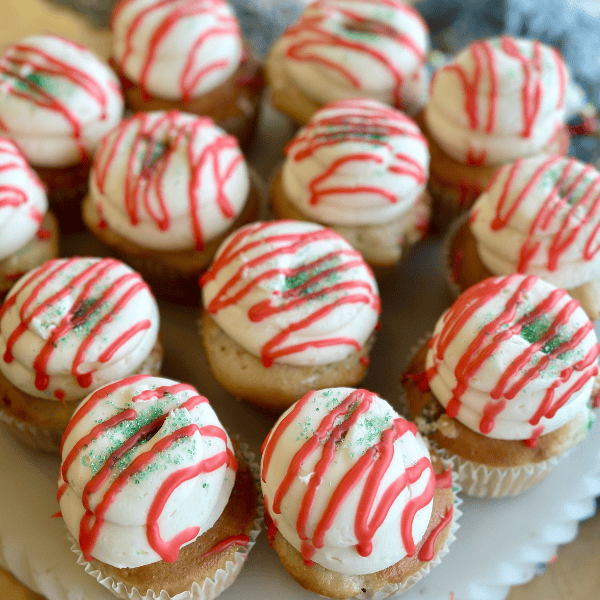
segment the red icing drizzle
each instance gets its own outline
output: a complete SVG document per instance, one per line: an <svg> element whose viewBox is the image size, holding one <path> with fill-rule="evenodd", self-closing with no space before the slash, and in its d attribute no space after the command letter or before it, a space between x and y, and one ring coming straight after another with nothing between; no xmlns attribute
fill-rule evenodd
<svg viewBox="0 0 600 600"><path fill-rule="evenodd" d="M119 493L132 477L151 464L159 453L166 450L179 439L198 434L219 439L227 444L227 436L223 429L214 425L199 426L195 424L185 426L163 437L153 445L151 449L137 455L128 467L122 470L104 492L93 509L90 504L93 495L98 493L111 476L116 464L128 451L160 430L168 414L162 414L129 437L107 458L103 466L87 483L82 494L82 502L86 512L80 523L79 543L86 560L92 560L94 546L101 532L106 513ZM236 472L237 463L232 451L228 448L193 465L179 468L169 475L158 489L149 510L146 522L146 533L149 544L165 562L174 562L177 558L180 547L195 538L200 531L197 526L186 529L170 540L164 540L160 534L158 521L167 502L172 494L181 484L202 474L212 472L224 465ZM57 497L59 501L68 486L68 471L79 455L95 438L126 420L135 420L137 412L128 408L92 428L89 434L78 440L64 460L61 469L61 482ZM148 377L147 375L139 375L122 380L96 391L74 415L63 437L63 444L71 432L98 404L117 391ZM190 410L199 405L208 402L206 398L199 395L193 387L186 384L176 384L145 391L131 398L133 402L142 402L165 396L172 396L186 391L191 392L192 396L180 404L179 408Z"/></svg>
<svg viewBox="0 0 600 600"><path fill-rule="evenodd" d="M529 312L517 319L516 310L526 294L532 289L538 280L535 276L525 277L515 274L502 278L487 279L464 292L444 316L444 326L436 336L437 347L434 347L434 365L426 372L429 380L437 374L437 364L442 361L449 346L469 319L483 306L498 297L501 292L515 282L519 282L514 292L506 297L504 310L495 318L483 326L471 342L467 350L458 360L454 373L457 383L452 392L452 397L446 407L446 413L452 418L457 416L460 406L460 398L469 386L470 381L507 340L520 334L523 328L542 316L547 316L568 295L564 290L555 289ZM559 331L568 321L570 316L580 305L570 298L553 317L547 329L513 360L490 393L491 400L484 408L479 428L482 433L489 433L493 430L495 418L503 411L508 401L514 399L527 383L535 379L556 357L570 350L574 350L593 328L593 323L588 320L568 339L558 343L533 364L532 359L546 344L556 341ZM552 418L561 407L598 372L597 358L600 353L600 346L596 342L585 356L570 366L565 367L548 386L544 398L529 422L535 429L529 444L534 446L538 437L543 433L543 428L537 427L542 417ZM555 399L555 389L573 379L573 384Z"/></svg>
<svg viewBox="0 0 600 600"><path fill-rule="evenodd" d="M428 30L427 26L420 15L412 7L395 0L346 0L342 5L326 0L318 0L310 5L310 11L319 13L306 15L284 32L283 39L291 39L284 55L290 60L301 62L313 62L324 66L345 79L356 90L362 90L359 78L341 62L327 58L327 48L331 46L368 56L387 70L395 85L393 93L395 106L401 108L403 104L401 93L405 78L401 65L395 63L395 53L387 53L377 49L377 43L369 44L373 35L389 38L416 57L419 67L425 63L425 55L415 38L396 30L386 21L377 19L377 7L384 7L391 10L401 12L415 19L424 31ZM335 28L346 30L341 33L327 30L329 20L334 15L342 23ZM369 17L362 16L359 11L366 5L373 5L374 9ZM414 72L409 74L413 80L420 78L418 67ZM356 34L360 32L367 34L363 42ZM357 11L348 8L353 2L357 5ZM301 41L293 41L297 35Z"/></svg>
<svg viewBox="0 0 600 600"><path fill-rule="evenodd" d="M339 239L338 234L328 229L297 233L270 234L268 230L274 225L270 222L251 225L238 230L222 249L210 268L201 278L201 286L217 278L221 270L225 268L240 255L259 246L273 243L276 247L244 263L217 292L206 308L213 314L224 308L234 305L263 281L272 279L279 275L298 280L288 290L273 292L281 300L276 304L270 299L262 300L250 307L247 317L254 323L284 312L292 313L298 307L316 304L315 309L282 329L263 346L261 353L263 365L269 367L279 357L302 352L311 347L325 347L337 345L351 345L357 350L361 349L359 342L351 337L336 337L308 341L293 345L284 345L291 334L309 327L321 319L326 319L340 304L367 304L379 313L380 303L378 294L367 281L359 280L337 281L337 274L352 268L367 268L360 254L350 248L331 252L307 264L294 268L267 268L236 291L236 286L247 274L248 269L267 264L272 258L284 254L297 254L310 244L315 242ZM340 292L344 294L323 305L323 297ZM265 231L261 239L245 241L255 233ZM342 259L334 266L324 266L337 258Z"/></svg>
<svg viewBox="0 0 600 600"><path fill-rule="evenodd" d="M42 318L45 313L73 294L73 300L58 322L50 327L44 344L33 361L36 389L46 390L51 382L47 366L60 344L61 338L77 328L82 332L81 341L71 365L71 373L83 389L92 385L93 370L81 373L80 368L86 361L86 354L91 345L104 335L107 327L129 303L136 302L140 293L149 292L149 288L137 273L128 271L99 293L96 288L116 269L122 267L122 263L113 259L96 260L74 275L59 291L46 296L50 287L82 259L76 258L47 261L21 284L21 291L37 278L37 282L23 303L19 313L21 322L7 336L6 350L3 358L6 363L14 361L13 348L35 319ZM97 360L102 363L110 361L114 354L130 339L140 332L151 327L151 320L143 319L133 323L118 338L111 342ZM20 297L20 292L16 291L0 309L0 322L7 311L12 308ZM105 313L89 331L84 328L94 312L103 309ZM63 390L56 390L55 394L61 401L64 397ZM105 309L107 302L112 306L110 312Z"/></svg>
<svg viewBox="0 0 600 600"><path fill-rule="evenodd" d="M498 231L508 226L511 219L542 179L551 175L555 182L548 190L547 194L538 212L531 221L527 236L519 252L518 272L525 273L541 248L540 236L550 239L544 266L550 271L555 271L563 254L583 235L584 228L591 222L597 221L600 214L600 175L592 165L584 165L575 159L567 159L560 156L551 156L539 166L518 194L512 194L515 182L524 163L522 159L505 168L508 174L495 208L495 215L490 225L492 230ZM585 261L591 261L600 249L600 222L592 228L582 247L580 258ZM508 203L511 194L515 197ZM582 185L585 178L589 181ZM568 210L563 210L572 203Z"/></svg>
<svg viewBox="0 0 600 600"><path fill-rule="evenodd" d="M155 0L137 13L125 32L125 50L118 64L121 70L125 72L127 63L135 49L134 40L141 28L145 27L150 20L153 24L153 30L147 46L147 51L138 82L139 87L146 99L150 97L146 87L147 78L154 64L161 45L173 32L176 26L184 19L200 20L211 16L216 20L216 24L200 33L188 50L187 61L179 79L179 91L183 101L188 101L194 97L194 91L203 78L215 71L227 69L230 63L227 59L218 58L199 69L196 65L197 57L209 46L214 47L219 45L219 38L226 36L241 40L241 31L237 19L232 15L218 14L219 9L227 5L221 0L185 0L177 2L170 0ZM113 31L116 22L122 12L131 4L138 0L121 0L114 9L112 19ZM163 13L158 19L156 13Z"/></svg>
<svg viewBox="0 0 600 600"><path fill-rule="evenodd" d="M392 504L408 485L416 482L424 473L428 472L428 481L423 492L408 501L403 511L400 526L402 539L408 555L414 555L416 545L412 535L412 526L415 515L432 500L436 481L429 459L424 457L409 467L381 491L382 481L394 456L394 443L406 433L416 435L416 425L397 417L382 433L379 441L367 450L346 473L332 492L330 499L318 521L311 539L306 529L313 507L315 497L324 478L335 457L336 444L341 441L348 431L368 410L376 395L365 390L354 390L324 417L310 438L304 443L291 460L287 471L275 493L270 506L272 514L281 514L281 504L304 464L316 451L320 455L301 502L296 524L297 533L302 542L301 552L305 562L309 563L315 551L324 546L324 538L349 494L365 479L365 484L361 493L354 523L354 531L358 541L356 549L361 556L369 556L372 551L372 538L383 523ZM303 397L271 433L264 445L261 478L266 481L268 471L276 446L287 427L295 421L305 406L312 400L314 392L310 392Z"/></svg>
<svg viewBox="0 0 600 600"><path fill-rule="evenodd" d="M201 557L202 558L224 551L233 546L247 546L250 540L247 535L242 534L242 535L231 536L219 542L208 551L204 553Z"/></svg>
<svg viewBox="0 0 600 600"><path fill-rule="evenodd" d="M419 560L427 562L433 560L435 553L434 545L436 540L439 535L452 520L453 512L453 507L450 508L440 522L431 532L420 549L418 556Z"/></svg>
<svg viewBox="0 0 600 600"><path fill-rule="evenodd" d="M223 216L232 220L236 213L226 193L225 189L235 170L244 160L235 137L222 133L215 135L213 141L204 145L199 151L194 148L194 140L202 138L204 129L213 130L214 124L209 118L197 118L190 120L177 111L167 111L157 117L157 113L140 113L131 118L121 122L117 131L103 140L96 155L93 173L95 183L100 193L104 194L105 182L109 171L114 162L121 159L120 154L126 138L129 150L124 192L125 206L131 225L139 224L140 203L160 231L168 231L171 226L171 217L165 196L165 174L184 145L189 163L190 176L188 186L188 196L191 224L197 249L201 250L204 244L200 211L203 176L211 176L217 194L216 203ZM105 222L99 205L100 223ZM129 131L134 131L133 139L128 140Z"/></svg>

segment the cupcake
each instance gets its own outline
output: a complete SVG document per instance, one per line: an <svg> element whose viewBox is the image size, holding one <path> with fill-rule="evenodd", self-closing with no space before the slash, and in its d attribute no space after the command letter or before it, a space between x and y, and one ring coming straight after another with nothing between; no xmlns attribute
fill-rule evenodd
<svg viewBox="0 0 600 600"><path fill-rule="evenodd" d="M389 270L398 263L403 253L422 237L428 226L430 198L425 189L428 176L429 155L427 142L414 121L402 113L376 101L365 99L350 99L331 103L315 113L309 122L285 148L286 160L274 179L271 191L271 203L277 217L313 221L331 227L350 242L376 271Z"/></svg>
<svg viewBox="0 0 600 600"><path fill-rule="evenodd" d="M429 141L431 156L429 188L434 199L433 220L439 228L446 227L453 218L470 207L489 182L498 167L521 158L546 153L566 154L570 137L565 122L565 96L570 73L558 51L537 41L503 36L498 38L474 42L447 64L436 71L432 79L429 100L423 114L417 119Z"/></svg>
<svg viewBox="0 0 600 600"><path fill-rule="evenodd" d="M39 35L26 38L21 42L7 48L0 58L0 133L14 141L46 186L51 208L59 218L62 229L71 230L81 223L78 205L86 192L91 158L102 136L120 121L123 111L123 100L118 81L108 66L87 49L66 39L48 35Z"/></svg>
<svg viewBox="0 0 600 600"><path fill-rule="evenodd" d="M421 430L454 464L459 473L459 483L467 494L479 497L498 497L516 495L542 480L559 460L586 436L593 421L592 404L600 350L592 323L578 303L564 291L532 275L513 274L503 277L489 278L467 289L438 321L432 337L414 356L403 378L409 411Z"/></svg>
<svg viewBox="0 0 600 600"><path fill-rule="evenodd" d="M139 275L124 264L112 259L74 258L49 260L19 279L9 293L0 309L0 421L29 446L57 453L63 432L78 403L92 391L109 382L139 372L158 374L162 357L162 349L158 340L159 315L156 303L148 287Z"/></svg>
<svg viewBox="0 0 600 600"><path fill-rule="evenodd" d="M208 600L216 597L232 583L240 571L260 529L257 519L257 501L252 474L244 457L234 446L207 400L190 385L146 375L136 375L101 387L83 400L73 415L63 438L58 493L60 512L71 535L77 540L73 547L86 571L117 596L126 600L155 599Z"/></svg>
<svg viewBox="0 0 600 600"><path fill-rule="evenodd" d="M139 113L121 123L101 143L95 158L90 181L90 192L83 204L83 220L93 234L115 254L142 274L157 295L173 300L193 303L199 300L198 277L209 265L221 241L234 229L257 218L259 211L259 193L251 182L247 166L236 139L219 128L209 119L175 111Z"/></svg>
<svg viewBox="0 0 600 600"><path fill-rule="evenodd" d="M337 598L384 598L404 591L421 578L446 554L456 527L451 473L436 454L430 451L414 424L400 417L387 402L371 392L346 388L333 388L308 393L280 417L263 444L261 478L269 540L288 572L303 587L324 597Z"/></svg>
<svg viewBox="0 0 600 600"><path fill-rule="evenodd" d="M281 412L311 389L357 384L366 372L380 310L378 288L371 270L356 250L343 238L331 230L313 223L293 221L273 221L252 224L238 230L223 242L211 266L201 279L203 303L201 335L209 365L217 381L233 395L265 408Z"/></svg>
<svg viewBox="0 0 600 600"><path fill-rule="evenodd" d="M488 277L513 273L534 274L558 287L566 289L570 296L578 300L592 321L600 315L600 174L594 167L572 158L551 155L521 159L500 169L491 183L470 210L469 217L456 225L449 237L446 260L450 270L451 286L459 293L471 285Z"/></svg>
<svg viewBox="0 0 600 600"><path fill-rule="evenodd" d="M15 282L25 273L47 260L54 258L58 255L58 227L56 219L51 213L47 212L48 204L44 186L16 146L8 139L0 138L0 303Z"/></svg>
<svg viewBox="0 0 600 600"><path fill-rule="evenodd" d="M161 0L120 0L114 8L111 24L113 35L113 63L122 83L127 106L133 111L178 110L212 118L221 127L238 138L244 147L250 142L257 122L263 82L262 68L248 44L242 37L239 23L231 7L224 0L181 0L177 2L165 2Z"/></svg>
<svg viewBox="0 0 600 600"><path fill-rule="evenodd" d="M337 100L355 97L369 97L413 114L419 111L425 103L428 81L425 64L429 46L429 32L424 20L414 8L398 0L375 2L368 0L318 0L308 5L298 21L286 30L270 51L265 67L268 82L272 89L271 104L300 125L307 123L314 113L324 105Z"/></svg>

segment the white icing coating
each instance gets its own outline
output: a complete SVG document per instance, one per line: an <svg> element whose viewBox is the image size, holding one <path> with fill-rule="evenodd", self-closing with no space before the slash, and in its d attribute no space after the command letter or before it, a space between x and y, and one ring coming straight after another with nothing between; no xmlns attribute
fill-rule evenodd
<svg viewBox="0 0 600 600"><path fill-rule="evenodd" d="M165 3L161 0L121 0L114 8L112 23L113 37L113 56L123 73L146 92L159 97L176 100L193 98L209 91L223 82L235 72L243 56L241 29L232 9L224 0L183 0Z"/></svg>
<svg viewBox="0 0 600 600"><path fill-rule="evenodd" d="M266 507L278 530L290 544L307 558L335 572L358 575L379 571L414 553L403 535L408 531L415 545L423 538L431 516L435 481L428 450L416 428L400 417L385 400L367 391L347 388L334 388L309 393L282 415L271 431L263 448L262 473L262 488ZM366 520L371 531L372 551L359 550L365 541L357 531ZM412 499L419 507L411 526L405 510ZM363 499L373 493L373 504L367 509ZM323 518L330 514L334 516L322 532ZM338 407L340 412L331 425L327 423ZM387 461L385 468L380 472L380 461ZM390 499L390 507L386 509L384 498ZM356 485L349 484L359 472ZM337 498L343 501L332 510ZM346 407L343 403L349 397L351 404ZM314 488L314 498L309 501ZM405 477L413 482L407 484Z"/></svg>
<svg viewBox="0 0 600 600"><path fill-rule="evenodd" d="M271 52L280 61L287 76L309 97L322 104L349 97L370 97L415 113L425 102L428 82L424 65L429 46L428 28L419 13L410 6L397 0L318 0L307 6L298 22L291 26L275 44Z"/></svg>
<svg viewBox="0 0 600 600"><path fill-rule="evenodd" d="M332 225L361 225L385 223L406 213L414 206L424 190L428 176L429 155L427 142L415 122L402 113L376 101L361 99L350 99L332 103L317 112L286 148L286 158L282 173L282 182L287 198L304 214L316 221Z"/></svg>
<svg viewBox="0 0 600 600"><path fill-rule="evenodd" d="M252 224L237 230L222 243L211 267L202 278L204 305L217 323L230 337L269 366L273 360L294 365L327 364L343 360L353 352L361 349L377 325L380 303L377 285L371 270L357 251L353 250L348 242L335 232L312 223L291 221L273 221Z"/></svg>
<svg viewBox="0 0 600 600"><path fill-rule="evenodd" d="M101 388L83 400L74 415L63 440L59 493L61 513L70 532L79 541L84 554L119 568L132 568L156 562L166 555L161 543L174 545L175 557L180 548L208 530L220 516L229 498L235 479L236 465L231 442L210 405L192 386L167 379L144 375L129 378ZM95 516L89 526L97 528L97 538L90 543L86 539L86 514ZM129 418L115 424L114 420L127 414ZM108 470L108 477L102 482L103 470ZM151 430L145 435L137 434L145 428ZM133 450L123 452L128 443ZM112 465L110 457L118 457ZM136 436L142 438L134 444Z"/></svg>
<svg viewBox="0 0 600 600"><path fill-rule="evenodd" d="M123 112L123 100L118 80L108 66L87 49L72 42L55 36L38 35L29 37L5 50L0 60L0 133L14 140L33 166L63 167L77 163L93 154L101 138L121 120Z"/></svg>
<svg viewBox="0 0 600 600"><path fill-rule="evenodd" d="M510 276L486 279L465 291L450 309L438 320L426 361L427 376L431 390L450 416L455 417L472 430L492 438L515 440L535 440L540 434L552 432L572 419L589 401L598 367L597 358L599 349L592 323L577 302L565 292L536 277L514 274Z"/></svg>
<svg viewBox="0 0 600 600"><path fill-rule="evenodd" d="M517 272L534 274L558 287L572 289L600 276L600 174L594 167L571 158L541 156L527 159L502 167L489 187L479 198L471 210L471 229L476 239L479 256L488 269L497 276Z"/></svg>
<svg viewBox="0 0 600 600"><path fill-rule="evenodd" d="M28 394L50 400L78 400L100 386L135 372L149 355L157 340L159 324L158 306L148 287L138 274L124 264L113 259L75 258L49 260L25 275L15 283L0 310L0 370L13 385Z"/></svg>
<svg viewBox="0 0 600 600"><path fill-rule="evenodd" d="M504 36L473 43L457 55L454 60L437 70L431 82L430 97L425 114L428 130L444 151L458 161L479 164L494 165L538 153L551 143L564 122L566 89L569 78L568 70L560 54L554 49L540 42Z"/></svg>
<svg viewBox="0 0 600 600"><path fill-rule="evenodd" d="M96 155L90 179L90 195L107 227L140 246L162 250L202 249L204 243L218 236L230 226L242 210L247 200L250 185L247 166L236 139L219 128L209 119L175 111L140 113L122 122L102 142Z"/></svg>
<svg viewBox="0 0 600 600"><path fill-rule="evenodd" d="M5 259L24 246L33 239L47 210L47 198L43 185L35 173L29 166L19 149L8 139L0 138L0 260Z"/></svg>

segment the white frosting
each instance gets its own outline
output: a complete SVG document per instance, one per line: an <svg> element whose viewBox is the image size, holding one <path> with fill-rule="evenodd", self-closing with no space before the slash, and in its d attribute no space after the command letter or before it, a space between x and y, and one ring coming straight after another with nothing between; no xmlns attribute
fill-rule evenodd
<svg viewBox="0 0 600 600"><path fill-rule="evenodd" d="M472 209L471 229L476 239L479 256L488 269L497 276L517 272L534 274L558 287L569 289L582 285L600 275L600 174L594 167L570 158L541 156L519 161L502 168L486 191L478 199Z"/></svg>
<svg viewBox="0 0 600 600"><path fill-rule="evenodd" d="M199 396L194 387L163 378L143 376L124 380L102 388L89 396L79 405L63 440L61 472L59 478L60 509L68 529L81 542L80 533L86 509L82 501L85 489L106 464L110 476L88 497L90 513L105 519L99 528L99 536L91 548L81 547L96 559L119 568L133 568L161 560L162 549L158 552L147 526L156 524L160 538L167 543L185 532L190 528L198 528L198 534L177 547L187 544L210 528L220 516L229 498L235 479L236 465L230 440L210 405L205 401L189 409L181 405ZM153 422L157 424L150 436L146 436L112 466L109 458L134 436L139 429ZM127 410L133 412L132 419L107 428L104 423ZM111 501L111 495L118 487L117 477L125 471L129 476ZM149 399L140 399L138 395L148 390L157 390ZM164 493L166 502L158 512L155 505ZM83 447L76 445L93 431L95 432ZM149 462L136 468L135 461L141 465L144 455L152 458ZM178 482L170 492L169 481L179 477ZM109 503L108 509L102 514L102 499ZM172 433L177 440L173 443L167 442ZM93 409L86 413L89 403L95 403ZM66 464L66 481L62 478Z"/></svg>
<svg viewBox="0 0 600 600"><path fill-rule="evenodd" d="M124 264L113 259L81 258L50 260L16 281L0 311L0 370L11 383L26 393L49 400L78 400L102 385L135 372L149 355L157 339L159 324L158 306L148 287L137 273Z"/></svg>
<svg viewBox="0 0 600 600"><path fill-rule="evenodd" d="M355 402L335 419L333 427L348 427L341 439L333 448L332 460L325 469L308 511L304 533L306 540L303 544L299 536L303 526L300 514L303 503L327 459L332 426L324 426L325 432L320 433L319 427L342 402L355 391L349 388L334 388L310 393L282 415L271 431L263 448L262 487L266 507L279 532L297 550L319 544L319 523L326 514L335 513L324 534L322 547L317 548L311 560L335 572L357 575L376 572L398 562L415 549L406 549L402 533L404 526L411 534L415 545L423 538L432 513L433 489L426 489L435 479L426 445L415 429L407 429L407 424L386 401L362 389L350 399ZM374 531L371 551L364 557L356 550L359 542L355 525L367 519ZM329 504L342 494L344 477L361 471L361 464L373 451L373 456L355 485L343 499L337 512L330 509ZM294 459L316 440L314 450L304 457L290 486L285 492L285 477L294 470ZM404 513L407 503L424 495L424 507L417 511L411 528ZM386 491L394 499L379 525L374 515ZM394 491L389 489L417 465L421 461L414 483L398 485ZM361 499L374 492L375 496L369 515L365 514ZM396 424L398 431L390 445L391 455L382 450L387 444L382 438L393 433ZM383 456L389 457L389 463L384 472L377 476L376 471Z"/></svg>
<svg viewBox="0 0 600 600"><path fill-rule="evenodd" d="M18 148L9 140L0 138L0 260L3 260L25 246L29 241L33 239L47 210L47 199L43 185L35 173L29 166Z"/></svg>
<svg viewBox="0 0 600 600"><path fill-rule="evenodd" d="M327 364L343 360L353 352L362 348L377 324L380 305L377 285L371 270L361 257L344 238L332 231L308 222L273 221L266 223L255 223L237 230L222 243L211 267L203 277L203 303L219 326L234 340L251 353L262 358L267 366L272 358L278 362L299 365Z"/></svg>
<svg viewBox="0 0 600 600"><path fill-rule="evenodd" d="M223 82L235 72L241 61L243 53L240 27L231 7L222 0L186 0L166 3L160 0L122 0L114 9L112 22L113 38L113 55L117 64L127 77L155 96L174 100L192 98L209 91Z"/></svg>
<svg viewBox="0 0 600 600"><path fill-rule="evenodd" d="M381 2L354 0L319 0L308 5L299 21L290 27L272 48L272 55L280 58L286 74L307 96L323 104L343 98L366 96L415 112L424 104L428 82L424 65L429 46L429 35L427 27L419 13L411 7L396 0Z"/></svg>
<svg viewBox="0 0 600 600"><path fill-rule="evenodd" d="M210 119L174 111L158 112L140 113L122 122L102 141L95 159L90 180L90 193L99 213L111 230L141 246L161 250L201 249L204 242L212 240L230 227L246 203L250 187L248 170L236 139L217 127Z"/></svg>
<svg viewBox="0 0 600 600"><path fill-rule="evenodd" d="M597 363L598 345L592 324L577 302L563 291L536 277L515 274L507 277L490 278L470 288L439 320L434 330L433 343L427 354L426 365L430 387L436 398L448 410L451 400L460 402L457 419L472 430L492 438L515 440L527 439L556 430L585 408L590 399ZM499 413L486 426L483 419L486 408L500 407ZM542 408L540 419L534 418L550 392L552 398L547 409ZM551 296L556 300L553 307L539 305ZM514 297L517 301L515 310L506 308ZM582 337L572 348L568 344L577 335ZM520 320L535 311L534 318L528 322ZM591 357L588 366L581 366L588 353ZM492 399L491 392L497 387L496 396ZM565 399L559 410L552 410ZM492 329L487 334L486 326ZM503 315L501 322L496 319Z"/></svg>
<svg viewBox="0 0 600 600"><path fill-rule="evenodd" d="M88 50L74 43L55 36L30 36L7 49L0 59L0 132L14 140L33 166L63 167L77 163L94 152L101 138L121 120L123 112L123 100L118 81L108 66Z"/></svg>
<svg viewBox="0 0 600 600"><path fill-rule="evenodd" d="M408 212L416 203L424 190L428 176L429 158L428 146L416 123L402 113L373 100L353 99L330 104L318 111L287 147L282 174L283 185L287 198L304 214L318 222L334 225L351 225L383 224Z"/></svg>
<svg viewBox="0 0 600 600"><path fill-rule="evenodd" d="M456 56L454 60L437 70L431 82L430 97L425 114L428 131L446 153L461 162L476 162L489 165L498 164L540 152L550 143L564 123L565 113L565 92L569 77L566 65L556 50L539 42L505 36L473 43Z"/></svg>

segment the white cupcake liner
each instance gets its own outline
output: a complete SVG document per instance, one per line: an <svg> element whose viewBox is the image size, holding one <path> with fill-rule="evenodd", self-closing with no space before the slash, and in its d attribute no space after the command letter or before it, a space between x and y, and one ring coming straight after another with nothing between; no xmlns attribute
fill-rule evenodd
<svg viewBox="0 0 600 600"><path fill-rule="evenodd" d="M62 436L62 432L55 428L51 428L45 429L20 420L0 409L0 423L4 424L13 436L25 445L33 449L55 454L59 453Z"/></svg>
<svg viewBox="0 0 600 600"><path fill-rule="evenodd" d="M250 551L255 544L262 527L264 512L264 506L260 489L260 467L255 455L246 443L240 442L235 436L231 436L237 441L239 450L250 469L257 494L257 512L252 530L248 534L250 540L243 550L235 553L233 561L227 561L224 569L218 569L212 578L208 577L200 584L194 581L189 590L172 596L164 590L156 591L150 590L145 594L141 594L135 587L130 588L123 583L103 574L102 570L85 559L75 538L69 533L67 537L71 543L70 550L77 555L77 563L84 567L85 572L110 591L117 597L123 600L213 600L233 584L243 567Z"/></svg>

